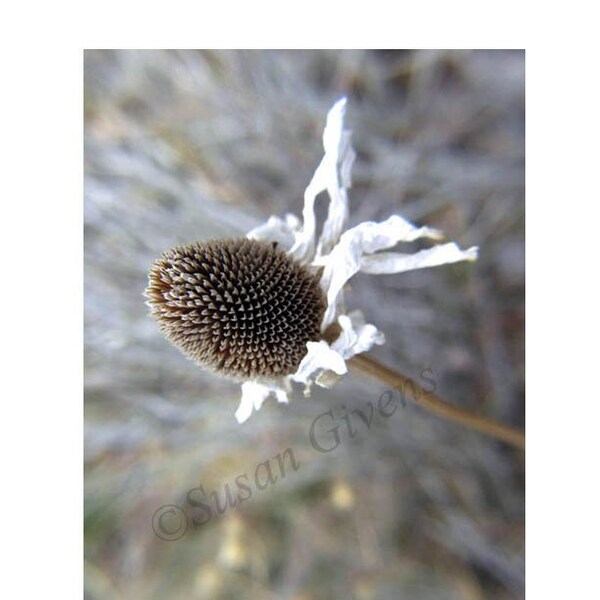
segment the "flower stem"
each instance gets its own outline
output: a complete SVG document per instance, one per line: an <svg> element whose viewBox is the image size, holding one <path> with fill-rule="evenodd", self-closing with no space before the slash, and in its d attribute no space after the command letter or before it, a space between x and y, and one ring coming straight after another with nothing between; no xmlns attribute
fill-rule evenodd
<svg viewBox="0 0 600 600"><path fill-rule="evenodd" d="M525 449L525 434L520 430L494 421L448 403L441 399L433 393L425 391L417 382L391 369L365 354L361 354L353 357L347 361L352 368L398 390L406 391L409 386L412 394L407 394L417 405L442 418L462 425L471 429L503 441L521 449Z"/></svg>

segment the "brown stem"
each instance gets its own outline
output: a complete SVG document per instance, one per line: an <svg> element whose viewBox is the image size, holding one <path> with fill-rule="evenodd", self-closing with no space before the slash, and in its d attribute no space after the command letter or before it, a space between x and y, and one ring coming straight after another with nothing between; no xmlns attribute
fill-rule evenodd
<svg viewBox="0 0 600 600"><path fill-rule="evenodd" d="M445 419L462 425L498 439L521 449L525 449L525 433L513 427L507 426L447 403L431 392L427 392L415 381L393 370L364 354L360 354L353 357L348 361L351 367L395 389L406 390L409 385L412 393L411 399L419 406Z"/></svg>

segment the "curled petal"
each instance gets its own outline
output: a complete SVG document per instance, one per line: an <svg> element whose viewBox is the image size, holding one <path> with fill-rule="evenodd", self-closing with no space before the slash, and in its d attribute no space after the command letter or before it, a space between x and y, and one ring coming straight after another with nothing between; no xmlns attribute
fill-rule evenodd
<svg viewBox="0 0 600 600"><path fill-rule="evenodd" d="M346 360L357 354L368 351L374 344L381 345L385 343L385 336L374 326L370 324L366 324L362 312L357 310L347 315L341 315L338 320L342 330L339 336L331 346L331 350L335 351L339 355ZM342 374L329 369L323 371L316 377L315 381L320 387L331 388L340 379Z"/></svg>
<svg viewBox="0 0 600 600"><path fill-rule="evenodd" d="M323 340L319 342L307 342L307 353L302 360L296 373L290 377L295 381L301 383L308 384L311 377L316 371L323 370L329 370L341 375L347 373L347 368L343 357L337 352L329 347L330 346Z"/></svg>
<svg viewBox="0 0 600 600"><path fill-rule="evenodd" d="M285 220L275 216L271 216L267 222L253 229L246 234L247 238L252 239L278 242L286 252L291 249L296 242L300 229L300 220L294 215L290 213L286 215Z"/></svg>
<svg viewBox="0 0 600 600"><path fill-rule="evenodd" d="M411 242L421 238L428 238L438 241L443 239L444 235L442 231L427 227L418 227L406 219L398 215L393 215L383 222L364 222L355 227L348 230L344 235L355 238L359 238L364 252L370 254L383 249L390 248L400 242Z"/></svg>
<svg viewBox="0 0 600 600"><path fill-rule="evenodd" d="M330 199L327 218L323 225L323 229L316 252L317 257L329 253L340 237L348 219L348 201L347 190L351 185L351 170L356 156L351 144L351 131L344 130L341 136L337 161L339 166L339 172L332 173L327 188Z"/></svg>
<svg viewBox="0 0 600 600"><path fill-rule="evenodd" d="M447 243L411 254L406 254L387 252L371 255L363 256L361 260L360 271L372 274L385 274L398 273L406 271L462 261L475 261L477 257L478 247L472 247L465 251L461 250L455 243Z"/></svg>
<svg viewBox="0 0 600 600"><path fill-rule="evenodd" d="M441 231L426 227L418 227L398 215L394 215L382 222L364 222L346 231L329 255L321 257L315 260L313 264L325 267L321 279L321 286L327 296L328 306L322 322L322 330L326 329L335 320L341 297L343 287L348 280L361 269L365 256L384 249L392 247L399 242L410 242L420 238L427 238L438 240L444 236ZM471 259L472 251L471 254L457 260ZM439 264L445 262L455 262L455 260L434 263ZM422 266L431 266L424 263Z"/></svg>
<svg viewBox="0 0 600 600"><path fill-rule="evenodd" d="M287 404L289 402L288 395L286 391L282 389L276 389L275 392L277 401L280 403L285 403Z"/></svg>
<svg viewBox="0 0 600 600"><path fill-rule="evenodd" d="M346 222L348 214L346 189L350 184L350 172L355 155L350 142L350 132L343 129L343 123L347 99L343 97L335 103L328 113L327 120L323 135L323 143L325 154L315 172L312 179L304 193L303 226L290 252L296 259L305 260L312 258L315 249L316 221L314 210L315 198L326 189L330 197L328 215L320 242L320 248L336 243ZM342 180L342 185L340 185L340 175Z"/></svg>
<svg viewBox="0 0 600 600"><path fill-rule="evenodd" d="M326 124L323 134L323 145L326 156L330 156L336 163L339 152L343 129L343 123L347 101L347 97L342 97L336 102L328 112Z"/></svg>
<svg viewBox="0 0 600 600"><path fill-rule="evenodd" d="M236 419L238 423L242 423L246 421L254 410L259 410L263 403L270 393L269 389L257 383L249 381L242 384L242 396L240 404L235 414Z"/></svg>
<svg viewBox="0 0 600 600"><path fill-rule="evenodd" d="M367 351L371 349L373 345L384 345L386 336L373 325L365 323L363 315L361 311L354 311L347 315L340 315L338 322L342 330L339 337L330 347L337 352L345 359L351 358L353 356Z"/></svg>
<svg viewBox="0 0 600 600"><path fill-rule="evenodd" d="M247 420L254 410L259 411L263 403L271 393L275 393L278 401L288 403L287 393L284 389L274 386L270 386L251 381L241 384L242 396L239 407L235 413L236 420L241 424Z"/></svg>

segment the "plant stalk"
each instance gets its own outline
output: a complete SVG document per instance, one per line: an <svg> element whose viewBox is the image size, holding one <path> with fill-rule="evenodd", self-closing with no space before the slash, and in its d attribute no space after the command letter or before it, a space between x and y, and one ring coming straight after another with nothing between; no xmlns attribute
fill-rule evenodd
<svg viewBox="0 0 600 600"><path fill-rule="evenodd" d="M355 370L371 377L395 389L404 392L409 388L412 394L407 394L415 404L440 417L505 442L520 449L525 449L525 434L520 430L494 421L448 403L441 399L433 393L425 391L417 382L391 369L365 354L358 354L347 361Z"/></svg>

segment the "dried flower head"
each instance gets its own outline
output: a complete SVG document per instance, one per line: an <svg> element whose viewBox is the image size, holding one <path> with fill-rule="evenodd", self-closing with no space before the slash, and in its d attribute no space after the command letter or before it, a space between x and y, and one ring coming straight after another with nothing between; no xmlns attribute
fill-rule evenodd
<svg viewBox="0 0 600 600"><path fill-rule="evenodd" d="M384 335L374 325L366 323L361 311L346 312L343 289L348 280L358 272L377 274L397 273L477 258L477 247L462 250L453 242L435 244L429 248L412 253L387 251L398 244L424 238L438 242L444 239L443 232L427 227L417 227L399 215L393 215L383 222L364 222L345 231L348 214L348 193L355 154L351 144L351 132L343 128L346 98L341 98L329 111L323 137L324 155L304 193L303 220L290 213L284 219L275 216L246 234L247 240L199 243L170 250L153 266L147 293L152 311L167 337L198 362L219 372L243 378L241 402L234 416L242 423L273 393L279 402L287 402L292 380L304 384L307 395L313 382L328 388L347 371L346 360L386 341ZM321 234L317 236L315 210L316 198L325 190L331 200ZM243 289L245 302L238 298ZM253 317L247 320L251 308Z"/></svg>
<svg viewBox="0 0 600 600"><path fill-rule="evenodd" d="M279 249L277 243L243 239L219 239L179 246L164 253L151 267L146 295L151 310L165 336L188 356L199 364L220 374L238 379L274 378L294 374L306 352L306 342L320 340L320 325L327 305L314 272Z"/></svg>

